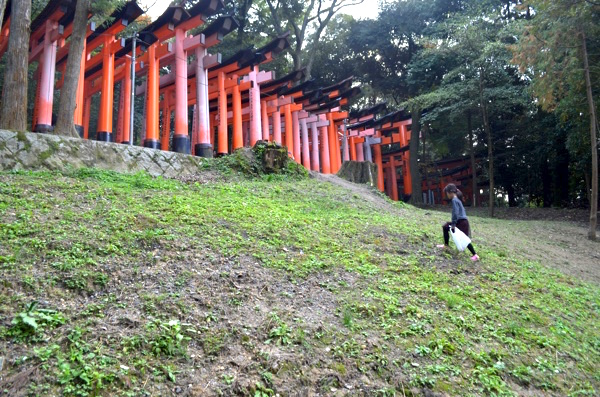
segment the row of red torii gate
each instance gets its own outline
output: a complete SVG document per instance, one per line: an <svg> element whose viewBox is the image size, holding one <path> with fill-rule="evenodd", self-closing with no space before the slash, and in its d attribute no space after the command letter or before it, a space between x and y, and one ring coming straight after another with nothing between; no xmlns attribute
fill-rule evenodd
<svg viewBox="0 0 600 397"><path fill-rule="evenodd" d="M378 188L395 200L406 199L412 194L409 166L410 115L398 110L377 118L385 109L385 103L353 113L343 110L350 98L361 92L349 78L330 86L314 88L310 81L299 83L304 77L302 69L277 79L273 72L260 70L260 66L269 62L289 46L287 35L276 38L262 48L242 50L225 60L218 54L209 54L208 50L239 25L230 15L216 16L225 8L224 0L201 0L192 7L172 6L134 37L118 38L128 25L144 12L134 0L127 3L111 15L112 23L96 27L90 22L82 55L74 121L81 137L88 140L92 97L99 94L100 98L96 140L132 144L132 101L137 96L144 96L144 115L140 143L145 147L208 157L227 154L243 146L252 146L261 139L287 146L290 157L310 170L325 173L337 173L343 161L371 161L378 165ZM29 62L37 64L32 130L44 134L53 130L53 93L62 86L69 47L68 39L72 31L76 0L51 0L31 25ZM12 6L9 0L0 34L0 59L7 50ZM114 115L115 87L119 87L118 113ZM430 180L423 190L429 198L432 187ZM142 86L134 83L136 76L146 77ZM205 29L194 35L189 33L201 26Z"/></svg>

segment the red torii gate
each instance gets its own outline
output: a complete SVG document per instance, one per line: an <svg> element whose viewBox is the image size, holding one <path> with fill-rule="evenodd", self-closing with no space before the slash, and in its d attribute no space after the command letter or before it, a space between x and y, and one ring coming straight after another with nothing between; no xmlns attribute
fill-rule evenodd
<svg viewBox="0 0 600 397"><path fill-rule="evenodd" d="M385 111L386 103L381 103L369 108L354 112L350 115L350 123L347 127L349 152L344 158L356 161L372 161L378 166L378 189L387 194L392 200L406 200L413 194L422 194L425 203L440 203L444 202L443 188L449 183L454 183L461 188L468 203L473 197L472 181L473 173L469 159L456 159L437 161L428 167L422 178L421 192L412 192L412 184L410 170L410 155L409 148L412 120L410 116L402 110L396 111L379 118L376 116ZM475 196L479 197L479 192L475 192Z"/></svg>
<svg viewBox="0 0 600 397"><path fill-rule="evenodd" d="M439 203L443 203L445 199L443 192L444 187L449 183L455 183L463 193L465 202L471 205L474 198L478 203L482 201L481 195L479 191L473 191L473 184L472 184L474 172L471 166L471 162L469 158L456 158L452 159L447 159L436 161L426 167L426 171L423 177L422 187L424 198L424 202L430 204Z"/></svg>
<svg viewBox="0 0 600 397"><path fill-rule="evenodd" d="M71 34L76 0L51 0L37 18L31 24L29 63L38 61L38 68L35 76L37 80L36 96L34 102L33 131L40 132L49 132L53 130L52 121L52 112L56 69L61 70L61 80L56 84L56 88L60 88L63 82L69 45L66 40ZM112 102L109 107L105 105L112 96L110 80L112 76L112 70L110 66L112 59L112 52L121 44L113 38L131 21L143 13L135 1L131 1L112 14L111 18L117 22L110 25L104 25L97 29L91 23L86 35L85 51L82 55L81 70L77 96L77 106L74 117L74 121L81 135L83 121L84 75L87 62L101 63L109 73L106 77L103 99L101 110L105 115L102 120L112 118ZM10 17L8 13L0 35L0 58L7 49L7 37L10 31ZM88 59L87 55L100 46L102 46L101 54L96 56L93 61ZM9 1L7 10L11 10Z"/></svg>
<svg viewBox="0 0 600 397"><path fill-rule="evenodd" d="M350 159L354 161L372 161L378 166L378 189L386 194L395 201L399 200L397 169L401 166L403 186L403 199L411 196L412 190L409 160L410 127L413 120L402 110L390 113L378 119L374 117L385 109L385 102L352 115L352 124L348 125L348 132L350 151ZM399 144L399 149L390 153L389 149L394 144Z"/></svg>
<svg viewBox="0 0 600 397"><path fill-rule="evenodd" d="M187 31L202 24L206 18L224 7L222 0L202 0L189 10L179 6L170 7L141 34L135 51L148 47L136 65L134 73L147 73L147 86L136 91L146 94L146 135L142 143L145 147L168 149L170 136L169 125L171 111L175 110L175 127L172 150L189 153L188 106L194 105L192 132L193 153L206 156L212 155L213 138L210 129L218 119L217 150L219 154L229 154L228 131L232 127L232 150L245 145L253 145L260 139L271 140L287 146L290 156L307 168L327 173L340 169L342 158L340 139L344 132L348 113L340 109L361 90L351 87L351 78L331 86L307 92L310 82L292 85L303 77L302 70L276 80L272 72L259 71L259 65L272 60L273 56L288 47L287 35L277 38L262 48L242 52L222 64L219 55L207 55L207 49L218 42L238 24L229 16L219 18L198 35L187 37ZM96 139L106 141L129 142L130 116L129 112L133 88L129 71L132 65L131 49L132 39L117 40L117 36L128 24L143 13L135 1L131 1L111 15L114 23L88 29L82 59L75 122L83 137L88 138L91 101L93 95L101 93L100 109ZM34 130L45 133L52 130L52 101L56 70L62 71L62 79L55 84L58 89L63 83L76 0L52 0L32 25L30 60L38 62L38 91L35 102ZM113 89L118 82L121 86L116 136L113 132ZM10 27L10 15L6 14L5 23L0 34L0 55L5 49ZM158 78L159 65L173 65L172 73ZM163 135L159 143L159 119L161 106L163 110ZM196 62L188 65L187 55L194 51ZM165 43L172 38L174 43Z"/></svg>

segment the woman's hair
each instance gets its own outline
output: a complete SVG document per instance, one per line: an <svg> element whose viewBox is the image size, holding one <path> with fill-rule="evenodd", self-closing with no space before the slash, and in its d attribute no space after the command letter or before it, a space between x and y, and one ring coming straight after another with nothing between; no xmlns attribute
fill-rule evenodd
<svg viewBox="0 0 600 397"><path fill-rule="evenodd" d="M462 201L463 199L463 193L457 188L455 184L450 183L444 188L444 192L447 193L455 193L458 198Z"/></svg>

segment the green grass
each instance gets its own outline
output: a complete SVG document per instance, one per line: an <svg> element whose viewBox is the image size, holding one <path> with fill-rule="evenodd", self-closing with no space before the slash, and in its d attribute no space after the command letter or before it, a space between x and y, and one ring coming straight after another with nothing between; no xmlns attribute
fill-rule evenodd
<svg viewBox="0 0 600 397"><path fill-rule="evenodd" d="M39 367L45 370L20 387L29 394L100 395L133 395L145 391L162 394L159 384L194 384L193 368L208 368L211 390L242 395L271 395L304 389L327 393L348 383L370 395L408 395L423 387L453 395L517 395L522 388L549 395L597 395L600 391L600 294L597 286L580 282L536 263L512 255L508 249L492 249L491 242L476 241L483 262L472 266L466 254L439 254L432 248L439 238L439 218L409 206L389 202L382 208L334 185L291 176L245 178L230 170L229 182L201 184L154 178L142 173L127 175L90 169L64 173L38 172L0 173L0 345L8 354L0 390L12 391L11 376ZM242 352L248 357L243 370L231 365L227 357ZM215 160L211 167L222 172L231 168ZM494 220L494 228L510 228L509 224Z"/></svg>

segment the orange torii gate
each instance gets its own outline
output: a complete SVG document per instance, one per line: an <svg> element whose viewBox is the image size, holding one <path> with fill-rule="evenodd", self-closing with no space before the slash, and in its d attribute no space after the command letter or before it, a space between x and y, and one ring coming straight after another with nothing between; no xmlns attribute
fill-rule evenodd
<svg viewBox="0 0 600 397"><path fill-rule="evenodd" d="M213 140L209 133L211 114L219 116L218 153L226 155L229 151L227 131L229 119L234 125L233 143L234 149L243 146L242 121L249 121L253 114L257 114L258 129L251 141L255 142L261 138L259 101L250 102L252 106L242 111L242 96L249 99L254 91L260 89L260 84L271 79L271 72L258 72L258 64L272 59L273 53L279 52L288 46L286 37L274 39L269 45L255 51L247 50L241 51L225 61L220 61L220 56L198 57L203 62L199 68L197 59L187 70L187 83L189 90L188 105L194 105L194 122L192 136L193 152L204 157L212 157ZM174 72L160 77L159 88L164 98L161 104L163 109L163 131L162 148L167 149L169 133L168 117L173 106L173 102L176 98L174 85L175 77ZM206 42L215 43L217 39L212 36L220 38L238 25L232 17L222 17L202 32L201 35L210 35ZM144 86L137 90L138 95L147 91ZM249 75L242 79L245 73ZM230 113L227 108L233 108ZM191 89L196 86L196 90Z"/></svg>
<svg viewBox="0 0 600 397"><path fill-rule="evenodd" d="M422 186L424 203L432 204L439 203L443 203L445 199L443 192L444 187L449 183L455 183L463 193L466 204L472 205L474 199L478 202L482 202L482 194L478 191L473 192L473 170L471 166L470 158L461 158L447 159L436 161L426 167L426 171L423 177ZM476 166L479 161L481 159L476 159Z"/></svg>
<svg viewBox="0 0 600 397"><path fill-rule="evenodd" d="M412 194L412 190L409 160L410 127L413 120L402 110L390 113L376 120L376 115L385 109L385 104L379 104L369 109L353 114L352 124L348 125L348 132L350 151L350 159L354 161L372 161L378 166L378 189L385 192L393 200L399 200L399 195L397 171L400 166L403 185L403 199L407 199ZM399 148L392 150L393 145Z"/></svg>
<svg viewBox="0 0 600 397"><path fill-rule="evenodd" d="M193 51L198 53L203 64L206 59L203 54L207 48L220 42L223 32L216 31L207 39L206 35L201 34L194 37L186 38L187 30L200 25L205 17L224 7L223 2L219 0L206 0L199 3L190 10L190 16L187 20L183 17L185 10L179 7L171 7L150 26L157 29L151 31L160 42L174 36L169 29L169 25L175 25L175 49L173 54L175 61L174 77L175 89L175 132L173 142L174 151L190 153L190 144L188 132L188 72L187 53ZM158 71L158 66L162 57L171 51L161 53L160 50L164 48L164 43L160 48L158 43L151 45L147 54L148 58L148 83L146 95L147 100L146 117L146 127L147 135L143 146L158 148L158 132L160 83ZM169 15L170 11L174 14L168 18L169 23L165 25L166 20L165 15ZM180 23L174 22L173 18L180 19Z"/></svg>
<svg viewBox="0 0 600 397"><path fill-rule="evenodd" d="M147 102L152 106L156 114L149 114L147 109L147 122L153 120L158 129L158 109L162 109L163 123L162 137L160 141L160 149L169 150L170 126L170 117L171 111L175 110L175 133L173 139L173 150L190 154L190 146L188 122L188 106L195 105L192 139L192 147L196 153L203 151L205 147L198 148L198 143L207 143L209 132L208 93L208 69L220 63L220 55L207 55L207 48L219 43L223 37L237 26L237 22L230 16L223 16L216 20L203 31L195 36L186 37L183 27L175 30L182 32L175 42L175 49L167 45L160 48L158 56L154 53L154 58L158 58L158 63L167 65L175 62L175 68L169 74L161 76L151 85L139 87L136 91L136 95L145 94L147 99L152 97L150 90L155 89L158 94L156 103ZM188 54L194 52L197 59L191 63L187 62ZM149 62L148 69L149 76L153 65ZM156 139L155 146L158 142L158 132L155 137L149 139ZM163 95L163 101L159 101L159 94ZM142 60L148 59L144 54ZM178 50L177 42L181 43ZM153 77L156 72L152 71Z"/></svg>
<svg viewBox="0 0 600 397"><path fill-rule="evenodd" d="M301 162L308 169L325 173L336 173L341 167L342 158L341 149L341 135L338 130L345 131L345 121L348 117L348 113L341 110L341 106L347 105L349 98L359 93L361 89L351 87L353 78L351 77L333 85L308 92L294 98L295 103L302 106L302 111L297 115L300 122L301 136L297 138L298 150L294 156L297 162ZM307 131L309 127L311 131L310 137ZM295 124L293 118L291 123ZM312 149L308 150L310 145Z"/></svg>
<svg viewBox="0 0 600 397"><path fill-rule="evenodd" d="M214 121L218 120L217 143L217 153L221 155L230 153L228 138L228 132L229 120L231 120L232 130L232 150L242 147L245 140L251 146L263 138L263 125L260 119L263 115L261 99L261 86L275 78L273 72L259 71L259 65L273 60L273 56L282 52L285 48L289 47L288 34L276 38L266 45L256 50L248 49L240 51L221 64L208 70L210 110ZM229 97L231 97L231 114L228 110ZM243 108L244 103L248 106Z"/></svg>
<svg viewBox="0 0 600 397"><path fill-rule="evenodd" d="M38 132L49 132L53 130L53 104L54 90L61 88L66 68L66 61L70 46L67 40L72 32L76 0L51 0L31 24L29 62L38 62L38 66L35 76L37 87L34 103L33 122L32 130ZM112 94L110 80L113 75L110 65L114 52L122 42L115 40L115 35L124 29L128 23L141 15L142 11L135 1L130 1L112 14L111 18L114 22L110 25L104 25L96 29L94 24L90 23L86 36L85 47L81 62L81 70L77 96L77 106L74 116L74 122L81 135L84 116L83 110L84 96L84 73L89 67L88 62L99 64L108 72L105 79L102 111L105 117L100 119L110 119L112 115L112 103L107 106ZM0 37L0 57L6 51L10 26L10 15L6 14ZM88 55L102 45L100 53L90 60ZM61 71L61 79L55 84L56 69ZM6 10L10 11L10 1Z"/></svg>
<svg viewBox="0 0 600 397"><path fill-rule="evenodd" d="M124 58L116 59L116 54L125 47L126 41L122 39L118 40L116 36L124 30L130 20L134 20L143 13L135 1L131 1L111 15L113 24L102 29L98 29L87 38L84 53L86 59L84 77L85 81L83 99L91 98L92 94L96 92L95 87L100 88L101 96L96 140L108 142L114 141L113 132L113 114L114 84L128 76ZM90 107L78 102L77 107L85 107L86 117L89 121ZM102 46L101 51L92 57L93 51L100 47ZM121 67L121 74L114 74L119 67ZM94 72L98 70L100 75L95 79ZM90 127L85 124L84 131Z"/></svg>
<svg viewBox="0 0 600 397"><path fill-rule="evenodd" d="M344 158L354 161L373 161L378 167L378 189L387 194L392 200L408 200L413 193L410 169L410 155L409 148L412 120L410 116L402 110L396 111L377 118L378 114L383 113L386 107L386 103L380 103L370 108L351 113L347 131L348 151ZM444 199L443 188L449 183L454 183L461 187L468 204L473 198L473 190L472 185L473 171L470 164L470 159L439 160L428 166L426 171L422 177L421 191L413 194L422 194L424 203L442 203ZM475 192L475 198L479 197L479 192Z"/></svg>
<svg viewBox="0 0 600 397"><path fill-rule="evenodd" d="M223 0L202 0L189 9L173 5L135 38L116 39L128 24L143 13L136 2L131 0L111 15L112 23L96 28L91 23L86 35L76 102L75 123L82 137L88 138L92 95L100 94L99 116L96 140L130 143L130 106L136 94L145 94L145 124L143 146L168 150L171 142L174 151L212 157L215 142L217 154L227 154L240 147L254 144L259 140L271 140L288 147L289 156L309 169L326 173L337 172L341 165L347 112L340 110L360 89L351 87L352 77L333 85L309 91L310 82L294 84L304 77L303 71L297 71L278 79L270 72L260 71L259 67L289 46L287 34L276 38L264 47L242 51L222 63L220 54L208 55L207 49L221 41L223 37L237 27L237 22L230 16L221 16L196 36L188 36L187 31L203 24L207 16L212 15L224 7ZM34 109L34 131L47 132L52 130L52 97L55 89L62 88L76 0L51 0L32 25L30 62L38 62L38 88ZM0 54L5 50L10 27L10 14L7 12L0 36ZM120 84L117 123L113 133L113 111L115 84ZM135 74L147 74L146 86L134 88L130 72ZM190 105L194 108L190 148L188 119ZM175 111L174 137L170 143L170 116ZM171 73L159 77L159 67L171 66ZM143 52L133 69L133 50ZM159 130L160 109L162 109L162 137ZM61 79L55 84L57 70L61 71ZM189 64L188 57L195 54L195 61ZM211 127L216 130L216 138L211 132ZM231 146L228 135L231 128Z"/></svg>

